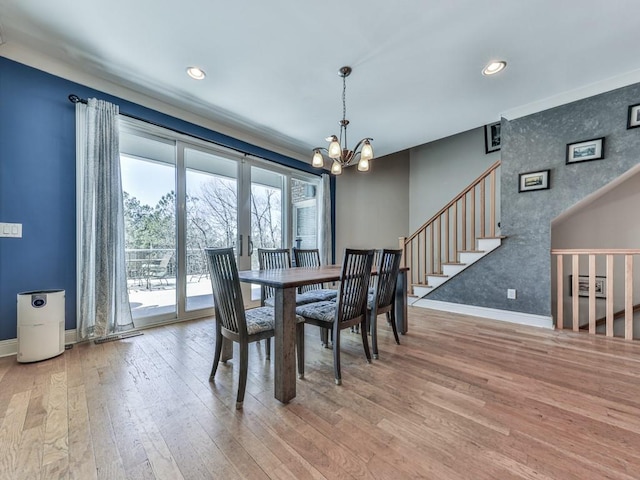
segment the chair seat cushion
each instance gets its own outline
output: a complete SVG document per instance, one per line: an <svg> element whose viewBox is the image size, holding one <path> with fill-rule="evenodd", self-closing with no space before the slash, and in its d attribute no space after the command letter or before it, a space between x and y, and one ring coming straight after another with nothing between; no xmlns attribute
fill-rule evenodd
<svg viewBox="0 0 640 480"><path fill-rule="evenodd" d="M333 323L335 317L337 305L335 301L329 301L323 301L301 305L296 308L296 314L308 319L312 319L329 323Z"/></svg>
<svg viewBox="0 0 640 480"><path fill-rule="evenodd" d="M313 303L323 301L334 300L337 296L337 290L327 289L319 289L301 293L296 294L296 305L303 305L309 303ZM275 305L275 297L270 297L264 300L264 305L272 307Z"/></svg>
<svg viewBox="0 0 640 480"><path fill-rule="evenodd" d="M245 310L245 316L247 324L247 334L252 335L274 329L275 325L274 311L273 307L265 307L267 306ZM300 315L296 315L296 319L297 323L304 322L304 318Z"/></svg>
<svg viewBox="0 0 640 480"><path fill-rule="evenodd" d="M296 297L296 304L301 305L309 303L313 303L317 302L335 300L339 291L332 289L315 289L303 293L299 293Z"/></svg>
<svg viewBox="0 0 640 480"><path fill-rule="evenodd" d="M270 307L260 307L246 310L245 314L247 326L247 331L249 335L256 334L265 331L274 329L275 322L274 317L274 310Z"/></svg>

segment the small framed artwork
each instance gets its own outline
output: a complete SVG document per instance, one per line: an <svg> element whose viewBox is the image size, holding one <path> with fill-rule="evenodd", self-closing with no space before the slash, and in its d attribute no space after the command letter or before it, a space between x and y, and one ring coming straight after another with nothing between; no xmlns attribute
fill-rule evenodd
<svg viewBox="0 0 640 480"><path fill-rule="evenodd" d="M485 154L500 150L501 146L501 123L497 121L496 123L485 125L484 129L485 143Z"/></svg>
<svg viewBox="0 0 640 480"><path fill-rule="evenodd" d="M589 297L589 275L578 275L578 297ZM606 276L595 276L595 298L606 298ZM573 275L569 275L569 292L570 296L573 296Z"/></svg>
<svg viewBox="0 0 640 480"><path fill-rule="evenodd" d="M628 115L628 122L627 129L635 128L640 127L640 104L639 104L629 106Z"/></svg>
<svg viewBox="0 0 640 480"><path fill-rule="evenodd" d="M604 158L604 147L605 137L587 140L570 144L567 144L566 159L566 164L602 159Z"/></svg>
<svg viewBox="0 0 640 480"><path fill-rule="evenodd" d="M519 174L519 192L550 189L550 169Z"/></svg>

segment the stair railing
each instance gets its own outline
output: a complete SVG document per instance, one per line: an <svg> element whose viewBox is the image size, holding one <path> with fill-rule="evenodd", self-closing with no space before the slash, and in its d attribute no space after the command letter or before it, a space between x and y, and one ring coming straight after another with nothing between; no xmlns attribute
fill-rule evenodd
<svg viewBox="0 0 640 480"><path fill-rule="evenodd" d="M556 270L554 279L556 295L555 320L557 329L564 329L566 323L576 332L588 324L589 334L596 334L598 325L601 321L596 318L604 313L605 331L606 336L614 336L614 319L623 315L619 311L624 312L624 339L631 340L634 336L634 315L638 310L639 288L634 293L634 277L633 268L635 256L640 256L640 249L551 249Z"/></svg>
<svg viewBox="0 0 640 480"><path fill-rule="evenodd" d="M457 263L459 252L476 250L476 239L496 237L497 172L501 162L497 161L410 236L399 238L399 247L404 250L403 265L410 268L410 285L427 285L427 275L435 275L442 274L442 264Z"/></svg>

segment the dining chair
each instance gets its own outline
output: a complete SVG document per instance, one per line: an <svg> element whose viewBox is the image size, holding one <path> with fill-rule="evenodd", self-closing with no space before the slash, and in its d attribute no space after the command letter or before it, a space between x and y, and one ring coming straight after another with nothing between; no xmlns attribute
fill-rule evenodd
<svg viewBox="0 0 640 480"><path fill-rule="evenodd" d="M321 267L321 262L318 249L299 249L294 247L293 250L295 265L297 267ZM316 299L315 301L319 301L335 299L337 295L337 290L333 289L326 289L323 284L313 284L299 287L299 292L301 293L312 292Z"/></svg>
<svg viewBox="0 0 640 480"><path fill-rule="evenodd" d="M403 251L399 250L382 249L380 253L377 266L376 265L377 272L374 292L368 294L367 309L367 325L371 335L372 343L373 358L378 360L377 329L377 316L384 313L388 315L396 343L400 344L396 325L395 312L395 293L398 274Z"/></svg>
<svg viewBox="0 0 640 480"><path fill-rule="evenodd" d="M223 342L225 338L239 344L240 358L240 367L236 409L242 408L247 378L249 344L264 339L269 339L275 335L275 326L274 309L270 307L259 307L245 310L234 252L232 248L204 248L207 256L214 301L216 325L216 340L214 358L209 380L213 381L221 356ZM296 344L298 369L298 378L304 378L304 318L297 316Z"/></svg>
<svg viewBox="0 0 640 480"><path fill-rule="evenodd" d="M321 262L319 249L302 249L294 247L292 250L296 267L321 267ZM313 284L299 287L299 294L310 295L314 298L313 302L328 300L335 300L337 296L337 290L333 289L326 289L323 284ZM328 348L329 340L328 329L321 328L321 342L323 347Z"/></svg>
<svg viewBox="0 0 640 480"><path fill-rule="evenodd" d="M288 249L272 249L258 248L258 254L259 270L271 269L291 268L291 257ZM311 303L323 300L334 299L337 294L337 290L330 289L326 289L326 293L314 290L296 293L296 305L301 305L307 303ZM275 298L275 288L264 285L261 289L261 305L274 306Z"/></svg>
<svg viewBox="0 0 640 480"><path fill-rule="evenodd" d="M359 323L363 346L368 363L372 362L366 330L366 320L368 289L370 280L373 256L373 250L365 250L345 249L345 253L340 276L340 286L336 301L324 301L302 305L296 308L296 313L302 316L307 323L325 328L332 331L335 383L341 386L340 343L340 331Z"/></svg>
<svg viewBox="0 0 640 480"><path fill-rule="evenodd" d="M291 268L291 258L289 250L284 248L273 248L269 249L265 248L258 248L258 261L260 270L271 269L276 269ZM269 306L274 306L275 289L272 287L262 285L261 288L261 305L269 304Z"/></svg>

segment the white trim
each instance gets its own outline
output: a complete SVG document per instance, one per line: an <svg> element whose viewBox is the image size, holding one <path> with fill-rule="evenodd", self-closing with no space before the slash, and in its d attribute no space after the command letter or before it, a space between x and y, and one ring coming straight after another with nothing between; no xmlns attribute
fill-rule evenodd
<svg viewBox="0 0 640 480"><path fill-rule="evenodd" d="M527 104L515 107L506 111L502 112L501 116L509 120L511 120L533 114L570 103L634 84L640 82L640 69L635 70L602 80L577 88L540 100Z"/></svg>
<svg viewBox="0 0 640 480"><path fill-rule="evenodd" d="M4 357L13 355L17 355L18 345L17 337L13 339L11 339L0 341L0 357ZM65 345L70 344L75 344L77 341L77 332L74 328L73 330L65 330Z"/></svg>
<svg viewBox="0 0 640 480"><path fill-rule="evenodd" d="M553 329L554 325L553 318L551 317L533 314L475 306L424 299L420 299L412 305L414 306L443 311L468 315L496 320L509 322L517 324Z"/></svg>

